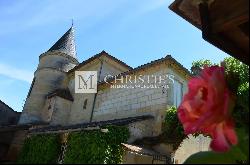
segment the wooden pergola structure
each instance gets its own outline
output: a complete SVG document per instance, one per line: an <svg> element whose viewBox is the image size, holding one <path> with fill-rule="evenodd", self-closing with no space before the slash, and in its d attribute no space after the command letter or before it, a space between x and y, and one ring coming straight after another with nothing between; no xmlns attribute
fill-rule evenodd
<svg viewBox="0 0 250 165"><path fill-rule="evenodd" d="M249 65L249 0L175 0L170 6L169 8L176 13L196 27L201 29L203 38L205 40L217 47L223 51L236 58L248 65Z"/></svg>

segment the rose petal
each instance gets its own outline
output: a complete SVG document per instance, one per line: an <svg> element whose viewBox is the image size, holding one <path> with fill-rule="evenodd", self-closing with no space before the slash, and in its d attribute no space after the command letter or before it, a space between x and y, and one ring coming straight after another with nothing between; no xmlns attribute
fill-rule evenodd
<svg viewBox="0 0 250 165"><path fill-rule="evenodd" d="M225 123L224 129L225 135L227 139L232 145L236 145L238 142L237 134L236 133L234 129L234 123L231 121L229 122L226 124Z"/></svg>
<svg viewBox="0 0 250 165"><path fill-rule="evenodd" d="M210 146L212 149L213 150L217 152L225 152L229 150L230 148L230 147L229 143L228 143L223 131L223 125L221 124L219 125L218 125L216 129L212 138L213 138L211 143Z"/></svg>

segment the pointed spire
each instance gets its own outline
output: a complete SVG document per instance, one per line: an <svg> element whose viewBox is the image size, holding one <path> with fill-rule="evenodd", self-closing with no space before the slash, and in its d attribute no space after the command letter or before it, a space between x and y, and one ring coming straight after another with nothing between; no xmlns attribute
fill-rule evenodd
<svg viewBox="0 0 250 165"><path fill-rule="evenodd" d="M74 32L73 23L71 27L53 46L47 51L51 51L55 50L60 51L67 54L68 55L73 57L76 58L76 50L74 36Z"/></svg>

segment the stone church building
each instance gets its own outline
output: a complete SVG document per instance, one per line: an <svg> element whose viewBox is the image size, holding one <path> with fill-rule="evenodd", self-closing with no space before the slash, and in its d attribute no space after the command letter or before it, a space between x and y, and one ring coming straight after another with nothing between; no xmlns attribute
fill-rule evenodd
<svg viewBox="0 0 250 165"><path fill-rule="evenodd" d="M176 105L180 103L183 93L185 93L187 81L190 75L187 69L186 69L174 59L170 55L163 58L141 66L133 68L116 58L110 55L104 51L79 64L77 59L74 38L74 32L72 27L47 51L41 55L40 54L38 67L34 74L34 78L24 106L24 108L19 123L24 124L24 123L45 122L54 125L64 125L95 121L106 120L156 113L162 109L166 110L167 106ZM172 90L166 91L162 88L156 89L111 89L106 83L102 83L105 76L128 75L169 75L171 74L175 80ZM75 93L75 71L98 71L99 82L97 95L91 94L81 94Z"/></svg>
<svg viewBox="0 0 250 165"><path fill-rule="evenodd" d="M173 151L171 145L159 143L149 148L134 145L133 141L149 137L156 137L162 133L162 125L166 111L169 107L179 105L183 96L187 90L187 82L190 77L190 72L172 57L170 55L135 68L133 68L116 58L110 55L104 51L80 63L77 59L74 37L74 30L72 26L49 50L39 56L39 64L36 71L19 121L19 125L43 125L28 130L32 133L37 133L59 131L67 131L67 129L76 129L104 125L107 123L128 125L130 132L130 137L128 141L124 146L127 151L124 159L124 163L154 163L154 161L159 161L164 163L164 159L155 159L161 157L170 157L174 163L182 163L187 157L193 153L204 150L208 150L209 140L202 137L198 138L191 137L185 141L178 150ZM104 77L108 77L116 76L120 81L115 85L125 85L121 80L125 80L128 76L132 77L133 85L141 86L143 82L137 82L133 81L137 75L149 75L162 76L171 75L174 82L166 84L158 83L158 88L113 88L111 84L116 80L112 78L107 79ZM98 71L98 76L97 93L75 93L75 71ZM11 149L18 148L18 139L22 136L19 132L14 140ZM142 85L155 85L154 83L147 81Z"/></svg>

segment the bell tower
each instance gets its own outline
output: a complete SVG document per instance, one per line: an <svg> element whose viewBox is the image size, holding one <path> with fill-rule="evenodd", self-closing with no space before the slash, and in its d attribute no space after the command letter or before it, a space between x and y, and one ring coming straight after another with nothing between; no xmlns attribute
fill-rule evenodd
<svg viewBox="0 0 250 165"><path fill-rule="evenodd" d="M43 122L42 116L42 109L45 103L47 95L55 90L63 87L63 82L66 77L66 73L77 65L79 64L76 55L76 49L74 35L74 30L73 25L49 50L39 56L39 64L34 74L33 82L32 83L27 97L25 103L19 122L19 124L26 124L30 123Z"/></svg>

